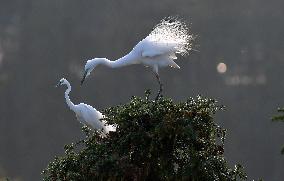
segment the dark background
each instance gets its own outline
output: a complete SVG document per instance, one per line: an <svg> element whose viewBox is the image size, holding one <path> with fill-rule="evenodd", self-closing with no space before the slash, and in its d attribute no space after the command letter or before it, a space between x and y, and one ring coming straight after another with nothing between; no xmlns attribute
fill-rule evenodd
<svg viewBox="0 0 284 181"><path fill-rule="evenodd" d="M105 67L98 67L83 87L78 86L85 61L95 57L107 57L113 60L122 56L132 49L135 44L146 36L158 21L168 15L178 15L190 23L192 32L198 37L194 44L200 52L192 52L188 57L179 57L176 62L181 66L181 70L169 69L162 69L160 73L164 86L164 95L178 101L200 94L219 100L220 104L226 105L227 110L217 114L217 122L228 130L225 153L230 164L240 163L244 165L250 180L260 178L271 181L281 181L284 177L284 156L279 155L284 139L284 125L280 123L272 123L270 119L276 113L277 107L284 105L284 83L283 79L284 59L284 1L280 0L269 1L265 0L167 0L160 1L114 0L101 1L88 0L0 0L0 178L7 176L15 180L40 180L40 173L55 156L63 154L63 145L80 139L83 135L80 130L81 125L77 121L74 114L68 109L64 99L64 88L55 89L54 86L60 78L65 77L71 82L72 87L71 98L74 103L84 102L92 105L99 110L122 103L127 102L132 95L142 96L145 89L150 88L155 92L159 89L155 78L150 70L140 65L135 65L118 69L112 69ZM227 72L222 74L217 71L216 66L223 61L227 66Z"/></svg>

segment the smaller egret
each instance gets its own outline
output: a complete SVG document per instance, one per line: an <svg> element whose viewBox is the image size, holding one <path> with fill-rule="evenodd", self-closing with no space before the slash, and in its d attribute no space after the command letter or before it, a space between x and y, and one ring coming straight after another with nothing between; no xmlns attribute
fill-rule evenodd
<svg viewBox="0 0 284 181"><path fill-rule="evenodd" d="M105 116L100 112L96 110L96 109L91 106L84 103L79 103L81 104L76 105L71 101L69 97L69 93L71 92L71 86L69 82L64 78L62 78L58 83L56 86L57 87L61 85L66 85L67 87L66 91L65 92L65 96L66 102L70 110L74 111L76 115L78 121L96 130L101 131L102 131L102 135L104 136L110 132L108 131L116 131L116 127L112 125L106 125L106 122L102 122L101 119Z"/></svg>
<svg viewBox="0 0 284 181"><path fill-rule="evenodd" d="M116 68L134 64L142 64L148 67L151 67L156 76L158 82L160 86L160 90L159 91L156 100L162 92L162 85L158 71L159 67L165 67L169 66L175 68L180 68L175 62L174 60L177 59L176 54L186 55L188 51L192 50L192 44L193 36L189 32L189 30L185 23L181 21L176 18L171 17L167 17L157 24L149 35L138 43L128 54L116 60L112 61L106 58L95 58L87 61L85 65L85 69L83 77L81 81L81 86L83 83L87 76L88 77L95 67L101 64L112 68Z"/></svg>

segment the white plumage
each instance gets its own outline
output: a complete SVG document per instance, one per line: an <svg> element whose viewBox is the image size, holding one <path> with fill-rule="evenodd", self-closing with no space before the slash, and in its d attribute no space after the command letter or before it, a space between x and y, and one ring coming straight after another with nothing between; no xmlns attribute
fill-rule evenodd
<svg viewBox="0 0 284 181"><path fill-rule="evenodd" d="M165 67L170 66L174 68L180 68L175 62L176 54L186 55L191 49L193 37L189 32L189 30L185 23L175 18L165 18L158 24L157 24L149 35L138 43L127 55L114 61L111 61L106 58L95 58L87 61L83 78L81 84L84 82L85 78L89 76L91 72L97 65L102 64L109 67L114 68L125 66L133 64L142 64L146 66L151 67L156 75L160 85L160 92L162 88L158 72L159 67Z"/></svg>
<svg viewBox="0 0 284 181"><path fill-rule="evenodd" d="M96 130L101 131L102 131L103 136L111 131L115 131L115 127L111 125L106 125L106 123L101 120L103 118L103 114L91 106L84 103L81 103L77 105L74 105L72 101L71 101L69 97L69 93L71 92L71 86L69 82L66 79L62 78L58 83L56 86L65 85L67 86L67 88L65 92L65 96L66 102L70 110L74 111L78 120L79 121L84 124Z"/></svg>

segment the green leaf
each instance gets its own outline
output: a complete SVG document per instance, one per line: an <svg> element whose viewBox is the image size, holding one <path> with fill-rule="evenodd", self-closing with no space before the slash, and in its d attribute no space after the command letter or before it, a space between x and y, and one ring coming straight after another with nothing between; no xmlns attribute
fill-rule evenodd
<svg viewBox="0 0 284 181"><path fill-rule="evenodd" d="M144 97L132 97L128 103L108 108L103 111L105 116L104 120L109 124L117 124L117 132L111 132L107 137L101 138L99 134L89 129L86 126L81 129L86 134L85 139L69 144L65 146L65 155L61 157L56 158L48 164L47 168L43 171L43 180L77 180L81 181L90 180L205 180L209 181L218 180L246 180L246 175L242 166L236 165L234 169L230 168L224 156L224 147L226 134L226 130L216 124L214 116L217 112L224 109L224 106L219 106L215 100L199 96L195 98L189 98L184 102L175 103L172 99L162 97L155 101L150 99L151 90L147 90Z"/></svg>

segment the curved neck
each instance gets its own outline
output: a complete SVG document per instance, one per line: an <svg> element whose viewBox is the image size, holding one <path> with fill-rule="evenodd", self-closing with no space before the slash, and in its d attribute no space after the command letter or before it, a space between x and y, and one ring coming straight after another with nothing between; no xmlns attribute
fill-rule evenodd
<svg viewBox="0 0 284 181"><path fill-rule="evenodd" d="M68 106L71 110L75 111L75 106L71 101L69 97L69 93L71 92L71 85L68 83L66 83L64 84L68 87L67 88L65 92L65 96L66 102Z"/></svg>
<svg viewBox="0 0 284 181"><path fill-rule="evenodd" d="M106 58L102 58L94 59L94 62L96 65L101 64L105 65L112 68L117 68L133 64L135 64L136 59L135 58L130 52L129 54L128 54L123 57L116 60L112 61Z"/></svg>

